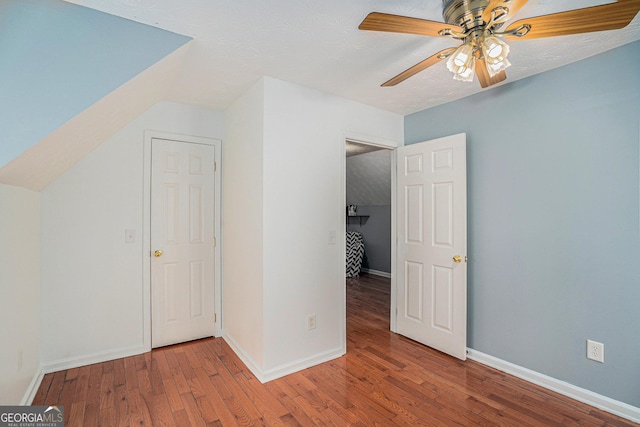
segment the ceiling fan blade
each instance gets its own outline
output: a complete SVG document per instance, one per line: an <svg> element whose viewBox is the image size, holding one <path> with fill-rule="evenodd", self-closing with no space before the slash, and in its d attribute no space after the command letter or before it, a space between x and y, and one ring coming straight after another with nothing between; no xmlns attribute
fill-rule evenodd
<svg viewBox="0 0 640 427"><path fill-rule="evenodd" d="M376 12L371 12L358 27L361 30L381 31L432 36L441 36L440 31L447 29L460 33L464 30L459 26L436 21L432 21L428 20Z"/></svg>
<svg viewBox="0 0 640 427"><path fill-rule="evenodd" d="M528 0L490 0L486 8L484 9L482 17L485 22L489 22L491 18L491 13L495 8L500 7L504 7L508 9L508 17L512 17L526 4Z"/></svg>
<svg viewBox="0 0 640 427"><path fill-rule="evenodd" d="M400 83L407 79L444 59L449 54L455 50L455 48L449 48L441 51L433 55L417 64L394 77L381 85L383 87L395 86Z"/></svg>
<svg viewBox="0 0 640 427"><path fill-rule="evenodd" d="M513 40L522 39L530 39L566 35L620 29L628 25L640 10L640 0L618 0L617 2L603 5L590 7L547 15L523 19L515 22L508 26L504 32L508 32L526 24L531 27L528 33L521 37L505 34L504 38Z"/></svg>
<svg viewBox="0 0 640 427"><path fill-rule="evenodd" d="M488 70L484 59L478 58L476 61L475 70L479 81L482 88L485 88L503 81L506 80L506 72L502 71L491 77Z"/></svg>

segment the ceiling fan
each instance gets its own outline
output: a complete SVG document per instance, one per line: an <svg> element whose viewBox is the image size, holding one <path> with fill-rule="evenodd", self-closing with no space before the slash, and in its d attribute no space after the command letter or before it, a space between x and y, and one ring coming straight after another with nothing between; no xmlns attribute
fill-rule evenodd
<svg viewBox="0 0 640 427"><path fill-rule="evenodd" d="M382 84L381 86L394 86L442 60L447 59L446 66L454 75L454 79L464 81L472 81L475 72L482 87L487 87L505 80L506 76L505 69L512 64L508 61L509 46L504 40L530 39L619 29L628 26L640 9L640 0L618 0L612 3L523 19L511 23L502 28L527 2L527 0L443 0L443 17L446 22L441 22L376 12L370 13L359 26L360 30L380 31L441 37L450 37L463 42L460 46L448 48L438 52Z"/></svg>

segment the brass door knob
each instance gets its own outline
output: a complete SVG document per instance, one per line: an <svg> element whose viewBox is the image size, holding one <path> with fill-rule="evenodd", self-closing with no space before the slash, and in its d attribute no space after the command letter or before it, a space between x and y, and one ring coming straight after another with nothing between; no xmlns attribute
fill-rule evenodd
<svg viewBox="0 0 640 427"><path fill-rule="evenodd" d="M154 257L158 257L162 256L163 252L162 250L156 250L154 253Z"/></svg>
<svg viewBox="0 0 640 427"><path fill-rule="evenodd" d="M462 258L461 255L455 255L452 259L454 260L452 261L456 263L460 263L462 262Z"/></svg>

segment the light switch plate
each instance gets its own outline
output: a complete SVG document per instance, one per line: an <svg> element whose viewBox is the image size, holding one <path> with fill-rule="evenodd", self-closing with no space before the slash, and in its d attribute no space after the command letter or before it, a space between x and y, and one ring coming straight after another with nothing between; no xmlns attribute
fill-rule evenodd
<svg viewBox="0 0 640 427"><path fill-rule="evenodd" d="M330 246L331 245L335 245L336 243L336 232L335 230L331 230L330 232L329 230L329 238L328 238Z"/></svg>

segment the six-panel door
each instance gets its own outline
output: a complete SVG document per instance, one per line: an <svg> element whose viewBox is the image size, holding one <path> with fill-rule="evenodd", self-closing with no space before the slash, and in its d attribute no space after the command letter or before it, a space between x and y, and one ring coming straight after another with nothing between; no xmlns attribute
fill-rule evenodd
<svg viewBox="0 0 640 427"><path fill-rule="evenodd" d="M462 134L402 147L397 149L397 269L397 329L398 333L461 359L466 360L466 136Z"/></svg>
<svg viewBox="0 0 640 427"><path fill-rule="evenodd" d="M214 335L215 292L214 264L214 146L159 139L153 138L152 143L151 213L151 255L152 347L158 347Z"/></svg>

